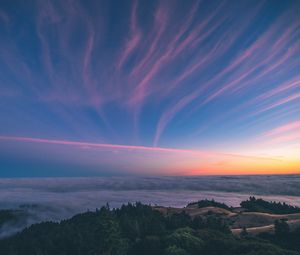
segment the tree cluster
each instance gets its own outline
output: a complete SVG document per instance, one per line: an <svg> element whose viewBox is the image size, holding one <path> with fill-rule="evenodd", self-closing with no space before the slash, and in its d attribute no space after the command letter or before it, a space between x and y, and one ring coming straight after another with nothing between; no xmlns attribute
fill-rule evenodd
<svg viewBox="0 0 300 255"><path fill-rule="evenodd" d="M228 210L231 210L231 207L230 207L224 203L222 203L218 202L213 199L212 200L204 199L206 200L201 200L195 203L194 204L197 204L198 208L212 207L216 207L221 208ZM188 205L192 205L194 203L190 204Z"/></svg>
<svg viewBox="0 0 300 255"><path fill-rule="evenodd" d="M241 207L247 209L248 211L255 212L260 212L278 214L287 214L300 213L300 208L286 204L287 203L273 202L269 202L259 198L257 199L254 197L250 197L249 199L240 203Z"/></svg>

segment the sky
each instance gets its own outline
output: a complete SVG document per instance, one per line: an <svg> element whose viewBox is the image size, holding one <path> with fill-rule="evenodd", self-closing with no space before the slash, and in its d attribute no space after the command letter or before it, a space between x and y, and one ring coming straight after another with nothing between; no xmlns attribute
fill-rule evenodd
<svg viewBox="0 0 300 255"><path fill-rule="evenodd" d="M95 1L0 0L0 177L154 175L286 174L300 172L300 4L298 0L242 1L175 0L145 1Z"/></svg>

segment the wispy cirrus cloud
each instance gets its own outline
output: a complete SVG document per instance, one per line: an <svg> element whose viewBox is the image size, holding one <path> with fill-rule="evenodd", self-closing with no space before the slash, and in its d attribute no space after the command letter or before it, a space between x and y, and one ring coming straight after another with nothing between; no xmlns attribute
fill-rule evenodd
<svg viewBox="0 0 300 255"><path fill-rule="evenodd" d="M245 93L246 90L250 90L252 86L262 85L266 80L269 84L271 76L275 70L279 70L279 73L285 69L296 65L299 60L299 42L294 35L299 34L300 21L289 17L292 11L288 10L286 13L277 18L276 22L271 26L248 47L234 58L218 73L210 79L206 80L189 94L184 96L163 113L157 126L156 134L154 140L154 144L157 144L163 131L171 120L175 117L177 113L198 100L194 111L221 97L225 97L231 95ZM283 98L277 102L257 110L256 111L260 113L297 99L298 94ZM298 87L298 82L294 80L294 82L287 84L283 84L280 88L265 92L263 95L270 97L279 93L279 92ZM260 95L255 100L260 101L264 97ZM289 29L285 30L285 25L290 23ZM277 32L282 30L283 32L280 36ZM253 102L250 99L250 106ZM186 72L190 75L192 73ZM194 71L192 67L191 71Z"/></svg>
<svg viewBox="0 0 300 255"><path fill-rule="evenodd" d="M281 145L289 146L289 144L299 144L300 140L300 122L299 120L295 120L268 130L258 136L258 141L262 142L265 145L273 145L271 146L277 145ZM300 152L294 149L293 152L299 155ZM287 156L291 156L289 155L284 155Z"/></svg>
<svg viewBox="0 0 300 255"><path fill-rule="evenodd" d="M271 110L274 108L278 107L291 102L298 100L300 97L300 93L295 93L297 94L293 94L279 100L276 100L276 101L261 109L260 109L254 113L256 114Z"/></svg>
<svg viewBox="0 0 300 255"><path fill-rule="evenodd" d="M85 2L76 0L59 2L49 0L44 2L34 1L27 5L20 2L16 3L20 12L17 16L4 4L0 11L0 29L1 33L0 50L0 95L4 102L0 104L0 126L9 128L0 128L0 134L9 134L13 137L29 136L60 137L91 141L100 139L108 144L140 144L157 147L162 144L170 144L174 147L202 148L202 142L210 148L215 146L212 141L221 143L229 139L233 140L258 135L264 123L276 122L276 115L288 120L300 111L297 105L300 98L299 70L300 66L300 22L298 16L300 8L298 2L275 3L264 1L233 3L229 1L191 1L187 2L177 1L170 2L162 0L147 3L137 0L115 4L95 1ZM198 138L183 144L191 133L196 133ZM225 134L224 129L233 133Z"/></svg>
<svg viewBox="0 0 300 255"><path fill-rule="evenodd" d="M193 150L177 149L168 148L140 146L126 145L109 144L99 143L79 142L75 141L60 140L46 139L41 138L21 137L0 136L0 140L5 141L13 141L22 142L37 143L52 144L63 145L78 146L84 148L91 148L114 149L135 150L148 151L161 152L165 152L186 153L193 153L201 155L201 154L206 155L208 155L208 153Z"/></svg>
<svg viewBox="0 0 300 255"><path fill-rule="evenodd" d="M268 143L275 144L291 142L295 142L299 141L300 143L300 121L296 120L283 125L279 126L267 131L261 135L261 138L266 139Z"/></svg>
<svg viewBox="0 0 300 255"><path fill-rule="evenodd" d="M271 136L276 135L287 132L287 131L296 130L300 130L300 120L292 122L291 122L287 124L283 125L268 131L265 133L263 134L266 136Z"/></svg>
<svg viewBox="0 0 300 255"><path fill-rule="evenodd" d="M125 64L132 53L138 45L141 40L142 36L141 32L138 26L138 22L137 17L138 13L137 8L138 10L138 1L134 1L131 9L130 26L130 30L129 34L130 34L129 38L126 39L126 43L119 58L119 60L117 64L118 69L122 69L123 65Z"/></svg>
<svg viewBox="0 0 300 255"><path fill-rule="evenodd" d="M212 158L218 156L222 156L235 158L240 158L262 160L266 160L277 161L277 159L267 158L262 157L258 156L253 156L234 154L218 152L200 150L184 149L171 148L159 147L152 147L132 145L109 144L103 143L96 143L75 141L65 140L58 140L41 138L23 137L4 136L0 136L0 140L5 141L18 142L33 143L37 143L46 144L74 146L81 148L93 148L113 150L115 149L131 151L135 150L139 151L163 153L172 153L187 154L204 157L210 157Z"/></svg>

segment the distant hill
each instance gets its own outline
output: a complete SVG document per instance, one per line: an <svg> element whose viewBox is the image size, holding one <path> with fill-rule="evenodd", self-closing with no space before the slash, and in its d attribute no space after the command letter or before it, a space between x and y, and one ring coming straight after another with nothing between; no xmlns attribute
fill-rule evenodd
<svg viewBox="0 0 300 255"><path fill-rule="evenodd" d="M225 209L227 210L231 210L231 207L228 206L224 203L216 202L216 201L212 199L213 200L209 200L205 199L206 200L200 200L200 201L188 204L188 207L196 205L199 208L211 207L211 206Z"/></svg>
<svg viewBox="0 0 300 255"><path fill-rule="evenodd" d="M286 204L287 203L273 202L269 202L262 199L256 199L255 197L251 197L247 200L240 203L241 207L247 209L248 211L255 212L260 212L278 214L289 214L300 213L300 208Z"/></svg>

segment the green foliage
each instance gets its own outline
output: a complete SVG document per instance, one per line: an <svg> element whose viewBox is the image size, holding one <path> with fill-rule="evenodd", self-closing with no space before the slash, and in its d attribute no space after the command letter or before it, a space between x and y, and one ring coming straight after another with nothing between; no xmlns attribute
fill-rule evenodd
<svg viewBox="0 0 300 255"><path fill-rule="evenodd" d="M249 235L246 228L247 227L243 227L242 232L241 230L240 236L245 238L246 237Z"/></svg>
<svg viewBox="0 0 300 255"><path fill-rule="evenodd" d="M212 207L216 207L221 208L228 210L231 210L231 208L227 205L223 203L217 202L213 199L212 200L204 199L206 200L201 200L197 202L193 203L191 203L187 206L197 204L198 208Z"/></svg>
<svg viewBox="0 0 300 255"><path fill-rule="evenodd" d="M9 221L15 220L16 217L12 210L0 210L0 226Z"/></svg>
<svg viewBox="0 0 300 255"><path fill-rule="evenodd" d="M0 228L3 224L7 223L11 223L12 224L16 223L20 221L24 218L25 218L25 212L24 212L21 210L0 210Z"/></svg>
<svg viewBox="0 0 300 255"><path fill-rule="evenodd" d="M204 243L200 238L195 235L195 230L192 229L188 227L184 228L182 228L178 229L171 234L167 236L166 241L168 247L176 246L188 252L188 254L192 254L191 255L195 254L200 254L203 249L204 245Z"/></svg>
<svg viewBox="0 0 300 255"><path fill-rule="evenodd" d="M275 223L275 235L268 233L261 233L258 237L262 239L267 240L272 243L277 243L275 244L285 249L289 249L297 251L300 251L300 228L297 229L293 231L290 231L285 221L278 221L276 222Z"/></svg>
<svg viewBox="0 0 300 255"><path fill-rule="evenodd" d="M167 255L188 255L187 251L183 250L185 249L180 248L175 245L174 245L167 247L165 253Z"/></svg>
<svg viewBox="0 0 300 255"><path fill-rule="evenodd" d="M111 209L107 206L93 212L79 214L70 219L59 222L61 223L47 222L33 225L15 236L0 241L0 254L7 255L121 255L196 255L200 254L213 255L259 255L263 254L272 255L300 255L298 245L300 235L289 232L289 241L285 240L283 236L274 235L257 238L249 237L236 237L232 235L226 223L222 218L213 215L193 218L184 213L165 216L151 207L140 203L124 205L119 209Z"/></svg>
<svg viewBox="0 0 300 255"><path fill-rule="evenodd" d="M191 218L188 214L183 211L184 212L179 213L175 213L167 216L166 220L167 222L167 227L170 229L175 229L182 228L187 226L191 226Z"/></svg>
<svg viewBox="0 0 300 255"><path fill-rule="evenodd" d="M279 237L280 237L284 236L290 232L289 226L285 219L279 219L281 220L276 220L274 224L275 230L275 235Z"/></svg>
<svg viewBox="0 0 300 255"><path fill-rule="evenodd" d="M286 204L287 203L273 202L269 202L262 199L257 199L254 197L250 197L249 200L243 201L241 202L241 206L249 211L254 212L260 212L278 214L285 214L300 213L300 208Z"/></svg>
<svg viewBox="0 0 300 255"><path fill-rule="evenodd" d="M117 218L123 234L124 235L131 240L134 240L138 238L142 238L146 236L155 235L159 236L164 234L166 226L166 221L163 215L157 211L153 210L150 206L144 205L140 203L136 203L135 205L132 204L124 205L119 209L117 209L112 212Z"/></svg>

